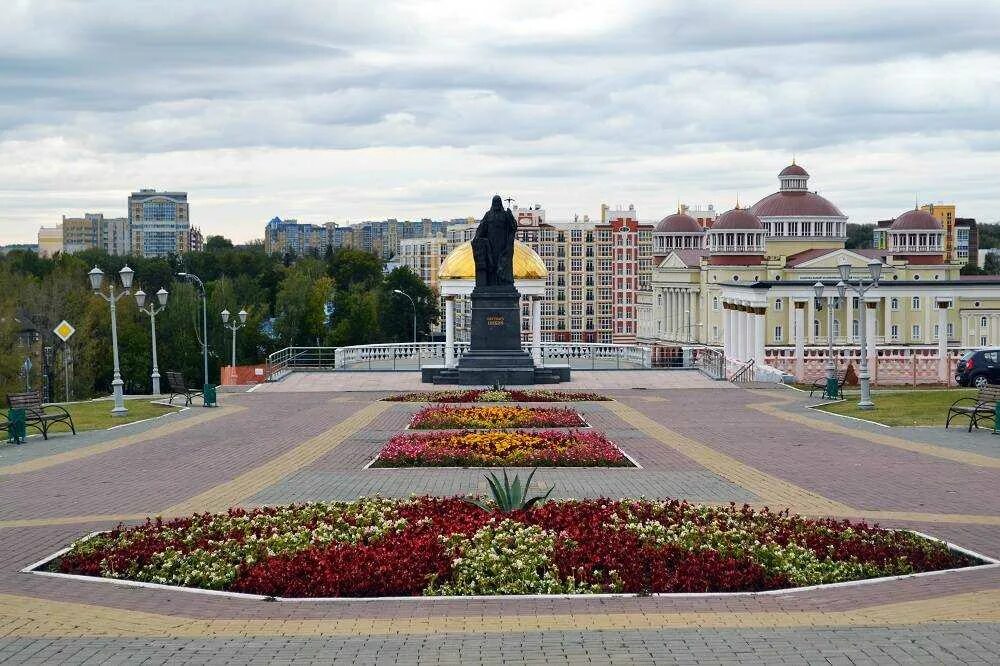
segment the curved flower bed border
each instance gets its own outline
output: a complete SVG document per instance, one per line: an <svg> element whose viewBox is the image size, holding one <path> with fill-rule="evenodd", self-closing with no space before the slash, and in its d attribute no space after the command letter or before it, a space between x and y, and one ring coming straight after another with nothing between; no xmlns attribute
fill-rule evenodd
<svg viewBox="0 0 1000 666"><path fill-rule="evenodd" d="M706 507L678 501L602 500L550 502L531 510L504 514L482 510L458 498L421 498L406 500L364 498L355 502L297 505L199 515L165 522L158 518L140 526L116 529L74 544L68 551L45 565L49 572L287 598L626 593L761 592L982 565L983 560L911 532L887 530L861 522L809 519L745 507Z"/></svg>
<svg viewBox="0 0 1000 666"><path fill-rule="evenodd" d="M417 430L456 429L566 428L571 427L584 427L588 425L576 411L568 408L549 408L502 405L459 407L444 405L431 405L421 409L413 415L408 427Z"/></svg>
<svg viewBox="0 0 1000 666"><path fill-rule="evenodd" d="M542 389L504 389L496 391L488 389L476 389L462 390L449 390L405 393L388 396L382 400L396 402L430 402L453 403L492 402L570 402L593 401L610 401L608 397L593 392L577 392Z"/></svg>
<svg viewBox="0 0 1000 666"><path fill-rule="evenodd" d="M594 430L494 431L461 430L423 433L407 432L394 435L382 448L371 467L566 467L630 467L635 466L622 451L602 433Z"/></svg>

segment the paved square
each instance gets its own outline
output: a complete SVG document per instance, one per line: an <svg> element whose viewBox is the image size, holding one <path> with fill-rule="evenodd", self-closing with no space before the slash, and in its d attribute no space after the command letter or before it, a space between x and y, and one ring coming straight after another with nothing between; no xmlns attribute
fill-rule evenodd
<svg viewBox="0 0 1000 666"><path fill-rule="evenodd" d="M157 514L180 515L242 505L347 498L378 492L386 495L482 493L482 469L364 469L384 442L403 427L418 405L377 401L394 380L390 373L298 374L248 394L223 394L220 410L195 409L154 422L0 449L0 660L40 663L322 661L366 663L666 663L731 661L761 663L995 663L1000 641L1000 569L991 568L772 595L690 597L378 601L273 603L44 577L17 571L88 532ZM538 484L555 484L558 497L678 497L696 501L766 505L808 514L860 519L920 530L994 557L1000 556L1000 440L988 434L925 428L882 429L807 409L809 400L796 391L739 389L684 372L605 373L613 402L572 405L639 462L641 469L540 469ZM408 374L395 378L399 389L409 388Z"/></svg>

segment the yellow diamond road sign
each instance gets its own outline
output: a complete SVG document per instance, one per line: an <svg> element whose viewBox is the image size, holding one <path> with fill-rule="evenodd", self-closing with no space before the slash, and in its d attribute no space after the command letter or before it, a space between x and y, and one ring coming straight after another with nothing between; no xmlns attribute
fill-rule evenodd
<svg viewBox="0 0 1000 666"><path fill-rule="evenodd" d="M75 328L64 319L53 331L64 343L75 333Z"/></svg>

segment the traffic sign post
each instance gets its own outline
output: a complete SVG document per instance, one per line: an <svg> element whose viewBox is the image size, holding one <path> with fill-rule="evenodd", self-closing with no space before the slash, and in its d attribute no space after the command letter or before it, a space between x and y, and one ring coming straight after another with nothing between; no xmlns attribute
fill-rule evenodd
<svg viewBox="0 0 1000 666"><path fill-rule="evenodd" d="M70 360L70 350L68 341L77 330L68 322L65 320L58 324L52 332L64 342L63 358L64 364L65 386L66 402L71 401L70 390L69 368Z"/></svg>

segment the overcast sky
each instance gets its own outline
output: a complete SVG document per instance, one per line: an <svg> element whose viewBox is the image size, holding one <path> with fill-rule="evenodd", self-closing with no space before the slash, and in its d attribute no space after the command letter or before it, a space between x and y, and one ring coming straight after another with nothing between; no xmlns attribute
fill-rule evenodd
<svg viewBox="0 0 1000 666"><path fill-rule="evenodd" d="M6 0L0 30L0 242L34 242L38 226L88 211L124 216L127 194L140 186L189 191L193 224L240 241L261 236L264 223L274 215L312 222L481 215L494 192L546 207L550 220L599 214L600 204L635 203L641 219L656 220L676 209L677 201L728 208L776 190L776 173L795 156L812 174L811 184L858 223L893 216L919 201L957 202L959 214L990 222L1000 220L1000 1L913 2L573 1L256 2L252 0L88 1Z"/></svg>

